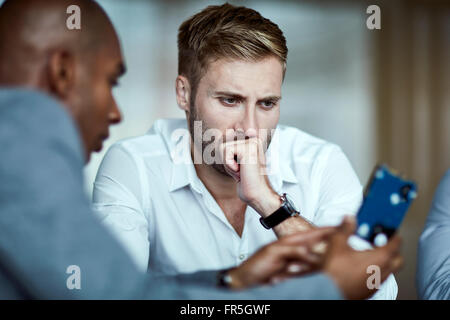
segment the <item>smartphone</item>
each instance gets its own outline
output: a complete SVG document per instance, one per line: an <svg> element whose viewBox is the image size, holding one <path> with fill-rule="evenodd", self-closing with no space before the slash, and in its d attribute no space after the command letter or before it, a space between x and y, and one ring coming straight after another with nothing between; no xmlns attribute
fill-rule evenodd
<svg viewBox="0 0 450 320"><path fill-rule="evenodd" d="M417 196L417 189L416 185L413 181L405 180L397 174L386 165L381 164L376 166L366 187L362 204L357 215L357 229L356 234L376 246L381 246L387 243L388 239L396 232L404 218L405 215L411 204Z"/></svg>

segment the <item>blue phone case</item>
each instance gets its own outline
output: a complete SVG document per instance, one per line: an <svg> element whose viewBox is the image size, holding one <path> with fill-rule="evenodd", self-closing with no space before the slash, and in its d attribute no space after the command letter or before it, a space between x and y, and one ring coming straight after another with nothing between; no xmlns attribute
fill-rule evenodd
<svg viewBox="0 0 450 320"><path fill-rule="evenodd" d="M416 184L412 181L405 180L390 171L386 165L378 165L375 169L365 191L363 202L357 216L357 235L377 246L384 245L391 236L396 232L412 202L417 197L417 189Z"/></svg>

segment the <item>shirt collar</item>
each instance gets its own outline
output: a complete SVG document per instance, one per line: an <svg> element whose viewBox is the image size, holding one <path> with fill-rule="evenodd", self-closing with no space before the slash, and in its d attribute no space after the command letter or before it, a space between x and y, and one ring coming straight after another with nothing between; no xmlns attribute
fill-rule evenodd
<svg viewBox="0 0 450 320"><path fill-rule="evenodd" d="M172 133L170 137L164 137L169 148L171 160L173 165L171 175L169 182L169 191L172 192L189 185L196 191L200 193L201 188L200 181L195 170L191 155L191 141L189 132L184 123L184 126L176 133ZM167 138L171 139L169 142Z"/></svg>
<svg viewBox="0 0 450 320"><path fill-rule="evenodd" d="M292 146L288 145L284 143L283 139L280 138L282 128L277 127L273 136L269 147L266 153L267 171L268 176L272 186L277 193L281 194L282 188L284 182L291 183L299 183L296 176L292 169L292 163L289 156Z"/></svg>
<svg viewBox="0 0 450 320"><path fill-rule="evenodd" d="M195 168L193 164L191 158L189 163L178 163L174 164L172 170L172 174L169 186L169 192L175 191L189 185L193 188L196 192L201 193L201 188L200 181L196 173Z"/></svg>

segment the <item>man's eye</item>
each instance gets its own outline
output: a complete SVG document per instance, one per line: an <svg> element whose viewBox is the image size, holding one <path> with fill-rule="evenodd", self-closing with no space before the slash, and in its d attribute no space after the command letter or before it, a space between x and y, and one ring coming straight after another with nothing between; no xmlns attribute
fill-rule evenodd
<svg viewBox="0 0 450 320"><path fill-rule="evenodd" d="M236 98L232 98L225 97L221 98L221 101L224 105L229 106L236 105L234 104L238 103L238 100Z"/></svg>
<svg viewBox="0 0 450 320"><path fill-rule="evenodd" d="M261 104L262 107L266 109L268 109L272 108L277 104L273 101L262 101Z"/></svg>

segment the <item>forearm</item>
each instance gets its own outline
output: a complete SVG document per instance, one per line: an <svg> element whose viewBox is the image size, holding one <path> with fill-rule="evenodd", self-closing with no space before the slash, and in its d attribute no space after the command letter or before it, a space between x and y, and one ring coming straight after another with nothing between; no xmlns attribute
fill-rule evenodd
<svg viewBox="0 0 450 320"><path fill-rule="evenodd" d="M281 238L290 235L294 233L307 231L312 229L316 227L315 226L308 222L306 220L299 216L294 216L296 217L291 217L285 220L278 225L273 228L274 231L278 238Z"/></svg>
<svg viewBox="0 0 450 320"><path fill-rule="evenodd" d="M299 232L303 232L315 228L313 224L300 216L294 216L285 220L273 228L274 231L278 238L281 238L288 235ZM264 196L262 196L255 200L251 202L251 206L262 216L260 217L266 218L272 214L282 206L280 196L271 190Z"/></svg>
<svg viewBox="0 0 450 320"><path fill-rule="evenodd" d="M219 270L210 270L206 271L200 271L193 273L186 273L178 274L173 276L167 275L161 275L154 277L161 280L164 279L169 279L172 281L174 281L180 285L187 285L192 284L202 286L215 287L218 283L218 278Z"/></svg>
<svg viewBox="0 0 450 320"><path fill-rule="evenodd" d="M234 300L238 299L253 300L271 300L275 299L288 300L320 300L335 299L333 300L343 299L341 292L330 277L322 273L317 273L293 279L290 279L275 285L267 286L260 286L245 290L233 291L235 290L222 290L215 288L210 288L195 286L186 286L177 290L182 295L184 299L211 299Z"/></svg>

